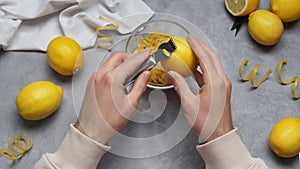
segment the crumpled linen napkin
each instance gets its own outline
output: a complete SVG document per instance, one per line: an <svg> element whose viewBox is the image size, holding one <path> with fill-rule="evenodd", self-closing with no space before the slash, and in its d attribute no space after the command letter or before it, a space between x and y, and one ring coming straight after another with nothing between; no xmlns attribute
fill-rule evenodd
<svg viewBox="0 0 300 169"><path fill-rule="evenodd" d="M142 0L12 0L0 0L0 44L3 50L11 51L14 50L25 50L46 51L48 43L55 37L63 35L68 36L74 39L80 44L83 49L93 47L97 38L95 28L99 25L106 26L109 22L99 19L100 15L113 21L116 21L119 26L118 31L122 34L126 34L131 32L139 25L150 19L154 13Z"/></svg>

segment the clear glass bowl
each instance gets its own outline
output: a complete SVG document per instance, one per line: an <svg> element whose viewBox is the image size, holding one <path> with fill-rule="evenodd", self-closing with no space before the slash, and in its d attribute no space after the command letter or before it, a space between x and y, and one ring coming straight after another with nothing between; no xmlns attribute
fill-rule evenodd
<svg viewBox="0 0 300 169"><path fill-rule="evenodd" d="M152 32L157 31L174 36L179 36L185 38L186 38L189 33L189 32L185 27L178 23L172 21L166 20L151 20L149 21L144 23L137 27L130 35L126 44L125 52L130 53L134 53L134 52L138 46L137 45L137 40L144 37L148 35ZM149 84L147 84L147 87L154 89L168 89L173 88L173 85L161 86L157 86Z"/></svg>

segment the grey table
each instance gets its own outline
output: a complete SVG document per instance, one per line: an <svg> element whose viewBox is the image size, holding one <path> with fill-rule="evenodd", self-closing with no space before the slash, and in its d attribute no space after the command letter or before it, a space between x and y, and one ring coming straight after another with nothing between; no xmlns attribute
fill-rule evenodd
<svg viewBox="0 0 300 169"><path fill-rule="evenodd" d="M300 76L299 68L300 62L300 30L300 21L285 25L285 32L280 42L272 47L266 47L259 45L252 40L248 33L245 24L241 29L238 36L234 37L234 32L229 31L234 19L226 11L223 0L212 1L208 0L195 1L181 0L172 0L158 1L144 0L154 11L168 13L181 17L193 23L207 35L220 55L226 72L233 85L232 100L232 111L234 126L238 128L242 139L253 156L262 158L271 169L299 169L299 158L282 159L274 155L268 147L268 135L273 125L279 120L285 117L292 116L300 117L300 101L292 99L290 91L291 85L285 86L280 85L275 72L257 89L253 90L248 82L244 83L239 80L238 69L243 59L250 59L249 66L245 69L249 71L257 63L262 64L257 77L261 77L263 73L270 69L276 71L277 62L282 59L286 59L288 63L283 70L284 77L288 78L296 75ZM77 89L75 84L86 84L85 80L98 64L93 61L102 57L95 49L85 50L85 68L76 76L75 80L70 77L62 77L50 69L45 58L45 53L33 52L0 52L0 94L1 98L0 107L0 147L7 147L7 140L19 133L23 133L33 140L35 146L21 159L13 164L0 156L0 169L15 168L30 168L40 157L44 152L54 152L59 146L61 141L68 130L69 124L75 121L84 89ZM101 160L98 168L120 168L124 169L143 168L158 168L171 169L183 168L187 169L204 168L204 162L196 151L197 138L191 131L182 141L170 150L153 157L138 159L122 157L108 152ZM57 112L45 120L35 122L25 121L18 115L15 104L15 98L21 88L26 84L39 80L48 80L62 86L64 90L62 104ZM130 122L121 132L128 135L142 137L153 136L167 129L175 120L181 102L173 90L167 90L163 92L168 100L166 111L157 119L150 123L141 124ZM260 2L260 8L268 9L269 0ZM143 97L140 107L148 107L147 97ZM148 89L145 96L153 91ZM149 150L153 147L143 147Z"/></svg>

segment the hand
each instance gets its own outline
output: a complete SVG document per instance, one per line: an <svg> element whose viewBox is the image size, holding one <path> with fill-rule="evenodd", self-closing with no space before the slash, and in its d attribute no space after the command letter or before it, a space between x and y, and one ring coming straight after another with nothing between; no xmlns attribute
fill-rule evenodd
<svg viewBox="0 0 300 169"><path fill-rule="evenodd" d="M232 130L231 110L230 106L231 88L231 84L225 74L218 54L213 51L201 42L195 39L192 35L188 35L187 40L196 56L198 59L202 74L197 71L194 74L196 80L200 88L199 92L197 94L193 94L184 78L179 74L173 71L168 72L168 76L171 80L177 93L181 99L181 101L187 120L196 134L199 136L202 141L210 141Z"/></svg>
<svg viewBox="0 0 300 169"><path fill-rule="evenodd" d="M117 52L112 54L109 58L89 79L79 118L75 125L75 126L79 131L98 142L105 144L115 133L123 128L128 122L128 120L137 107L141 96L146 89L146 85L150 77L150 73L146 71L140 74L136 80L130 92L126 95L124 88L124 82L128 75L132 74L150 54L150 50L148 49L136 55Z"/></svg>

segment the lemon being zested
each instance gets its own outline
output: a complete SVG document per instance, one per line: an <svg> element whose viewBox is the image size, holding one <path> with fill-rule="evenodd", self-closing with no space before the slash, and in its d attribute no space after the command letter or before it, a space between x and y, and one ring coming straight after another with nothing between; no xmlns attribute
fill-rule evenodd
<svg viewBox="0 0 300 169"><path fill-rule="evenodd" d="M187 42L184 37L175 36L158 31L153 31L148 35L144 37L137 40L138 47L135 49L134 53L137 53L147 48L153 49L151 54L157 51L159 47L162 43L167 43L171 37L176 47L172 54L163 49L163 51L166 56L169 57L168 59L158 62L155 67L150 70L151 75L150 79L148 83L155 86L166 86L171 84L171 83L166 73L170 70L176 71L177 72L184 76L190 76L193 71L197 68L198 61L191 48Z"/></svg>
<svg viewBox="0 0 300 169"><path fill-rule="evenodd" d="M19 113L24 119L29 120L40 120L45 118L49 116L56 111L60 104L63 94L63 89L59 86L58 86L51 82L47 81L39 81L30 84L24 87L19 93L16 98L16 105Z"/></svg>
<svg viewBox="0 0 300 169"><path fill-rule="evenodd" d="M191 48L187 42L183 37L175 36L177 37L172 37L173 40L176 46L176 48L173 52L171 56L169 56L169 58L164 61L161 61L161 63L163 67L166 71L168 71L172 70L177 72L183 76L190 76L192 75L192 71L196 69L198 64L198 61Z"/></svg>
<svg viewBox="0 0 300 169"><path fill-rule="evenodd" d="M300 17L300 0L271 0L270 4L271 10L274 13L280 17L283 22L290 22L298 20Z"/></svg>
<svg viewBox="0 0 300 169"><path fill-rule="evenodd" d="M243 16L247 15L256 9L259 4L259 1L261 0L225 0L225 4L227 11L233 15L234 16Z"/></svg>
<svg viewBox="0 0 300 169"><path fill-rule="evenodd" d="M255 10L257 11L253 12L249 15L248 22L248 31L252 38L257 42L263 45L267 45L269 46L273 45L279 41L284 31L283 23L277 15L269 11L265 10Z"/></svg>
<svg viewBox="0 0 300 169"><path fill-rule="evenodd" d="M296 156L300 151L300 119L295 117L289 117L281 120L276 124L275 124L270 133L269 140L269 145L273 152L277 154L279 156L284 158L288 158Z"/></svg>
<svg viewBox="0 0 300 169"><path fill-rule="evenodd" d="M47 50L47 59L50 66L52 68L57 72L61 74L66 76L75 74L76 73L81 69L84 63L84 60L81 47L79 45L76 41L68 37L62 36L54 38L48 45Z"/></svg>

